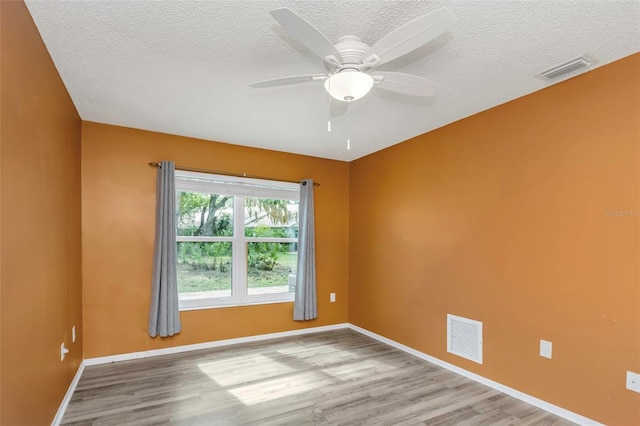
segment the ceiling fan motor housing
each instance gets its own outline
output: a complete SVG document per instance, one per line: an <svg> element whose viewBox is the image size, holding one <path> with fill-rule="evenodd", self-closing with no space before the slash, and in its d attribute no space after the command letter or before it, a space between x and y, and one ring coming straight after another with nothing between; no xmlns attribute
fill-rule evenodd
<svg viewBox="0 0 640 426"><path fill-rule="evenodd" d="M370 46L363 42L359 37L352 35L346 35L339 38L338 41L335 45L336 50L338 51L343 60L340 69L329 69L329 71L334 72L338 71L342 68L349 68L349 65L357 65L361 65L363 56L370 48Z"/></svg>

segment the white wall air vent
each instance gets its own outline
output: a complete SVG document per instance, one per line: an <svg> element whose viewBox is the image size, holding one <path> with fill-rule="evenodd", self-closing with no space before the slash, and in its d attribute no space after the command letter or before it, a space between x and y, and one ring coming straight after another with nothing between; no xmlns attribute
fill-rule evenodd
<svg viewBox="0 0 640 426"><path fill-rule="evenodd" d="M482 322L453 315L447 313L447 351L454 354L476 362L482 364L482 326Z"/></svg>
<svg viewBox="0 0 640 426"><path fill-rule="evenodd" d="M576 75L582 71L597 63L597 61L592 57L586 54L562 63L545 70L537 74L536 77L537 77L550 82L555 82L567 78L567 77Z"/></svg>

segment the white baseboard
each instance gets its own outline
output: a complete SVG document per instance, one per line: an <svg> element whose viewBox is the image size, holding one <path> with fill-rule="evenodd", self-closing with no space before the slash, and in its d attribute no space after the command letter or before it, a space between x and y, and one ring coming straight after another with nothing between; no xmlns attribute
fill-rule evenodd
<svg viewBox="0 0 640 426"><path fill-rule="evenodd" d="M604 426L603 424L537 398L491 380L441 360L365 329L349 323L348 327L353 330L427 361L468 378L497 390L522 401L583 426Z"/></svg>
<svg viewBox="0 0 640 426"><path fill-rule="evenodd" d="M58 426L61 422L68 405L76 388L85 367L84 361L82 361L79 366L77 371L67 391L57 412L52 422L52 426Z"/></svg>
<svg viewBox="0 0 640 426"><path fill-rule="evenodd" d="M85 359L84 363L89 366L150 357L191 351L225 346L292 336L342 329L349 328L349 323L342 323L332 325L315 327L258 335L207 342L195 344L178 346L166 348L108 356Z"/></svg>

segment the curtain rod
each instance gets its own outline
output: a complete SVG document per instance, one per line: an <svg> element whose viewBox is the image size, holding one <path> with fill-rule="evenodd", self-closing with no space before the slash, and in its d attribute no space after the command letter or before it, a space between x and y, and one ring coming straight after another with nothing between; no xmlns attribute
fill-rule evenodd
<svg viewBox="0 0 640 426"><path fill-rule="evenodd" d="M202 169L179 166L175 165L176 170L195 172L214 174L237 177L259 179L293 183L302 183L299 181L289 180L266 177L259 176L253 175L249 175L245 173L235 173ZM161 163L157 162L149 162L148 164L153 167L161 167ZM320 186L320 183L314 181L313 186Z"/></svg>

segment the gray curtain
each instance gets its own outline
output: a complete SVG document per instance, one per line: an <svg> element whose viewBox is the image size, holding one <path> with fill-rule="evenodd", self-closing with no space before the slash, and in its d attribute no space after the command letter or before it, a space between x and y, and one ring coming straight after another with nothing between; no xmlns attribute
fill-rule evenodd
<svg viewBox="0 0 640 426"><path fill-rule="evenodd" d="M300 183L299 224L298 258L297 263L296 286L293 314L293 320L311 320L317 318L316 274L315 261L314 211L313 182L311 179L306 179Z"/></svg>
<svg viewBox="0 0 640 426"><path fill-rule="evenodd" d="M181 325L179 313L176 263L177 259L176 252L176 221L175 172L175 163L168 161L162 161L157 169L156 210L155 243L151 299L149 316L148 333L152 338L158 335L162 337L171 336L181 331Z"/></svg>

